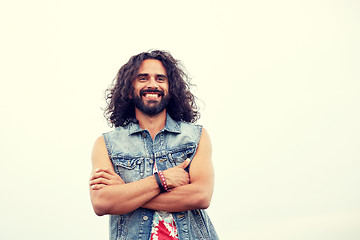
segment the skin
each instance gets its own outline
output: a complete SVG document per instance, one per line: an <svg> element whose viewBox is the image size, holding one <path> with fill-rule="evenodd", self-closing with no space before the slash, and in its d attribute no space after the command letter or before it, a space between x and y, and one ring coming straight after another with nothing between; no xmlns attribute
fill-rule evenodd
<svg viewBox="0 0 360 240"><path fill-rule="evenodd" d="M170 212L177 212L195 209L203 209L208 208L212 196L214 184L214 173L211 158L212 149L209 135L205 129L203 129L198 148L190 167L189 174L184 169L189 165L190 161L185 161L178 166L163 171L168 185L171 191L161 194L154 175L148 177L131 183L124 183L120 176L116 174L109 158L104 139L102 136L97 139L94 145L92 153L92 164L93 168L90 180L90 194L93 207L96 214L101 215L107 214L120 215L133 211L140 207L156 210L160 210ZM139 95L141 89L158 89L163 91L165 95L168 94L169 85L165 69L160 61L151 59L143 61L138 72L138 77L133 81L134 93ZM153 139L160 130L164 128L166 120L166 109L154 116L148 116L135 107L135 114L141 128L149 131ZM158 104L161 100L161 96L150 95L142 96L144 103L148 106L152 106Z"/></svg>

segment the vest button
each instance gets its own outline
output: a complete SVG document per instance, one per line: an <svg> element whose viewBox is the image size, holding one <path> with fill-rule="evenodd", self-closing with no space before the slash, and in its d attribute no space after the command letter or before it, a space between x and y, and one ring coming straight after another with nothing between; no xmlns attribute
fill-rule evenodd
<svg viewBox="0 0 360 240"><path fill-rule="evenodd" d="M143 218L144 221L147 221L148 219L147 215L146 217L145 215Z"/></svg>

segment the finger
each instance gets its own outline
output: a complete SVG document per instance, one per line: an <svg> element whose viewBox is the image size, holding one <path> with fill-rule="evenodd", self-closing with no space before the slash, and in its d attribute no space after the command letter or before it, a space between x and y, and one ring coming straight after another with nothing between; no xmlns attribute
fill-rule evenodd
<svg viewBox="0 0 360 240"><path fill-rule="evenodd" d="M102 178L97 178L93 180L92 180L89 182L90 186L100 184L110 185L110 181L108 179Z"/></svg>
<svg viewBox="0 0 360 240"><path fill-rule="evenodd" d="M103 169L97 168L95 171L95 173L99 172L103 172L107 173L111 175L118 175L114 172L115 171L109 168L101 168Z"/></svg>
<svg viewBox="0 0 360 240"><path fill-rule="evenodd" d="M190 160L188 157L184 162L177 166L183 169L184 169L190 164Z"/></svg>
<svg viewBox="0 0 360 240"><path fill-rule="evenodd" d="M93 190L99 190L105 187L107 185L101 184L96 184L89 187Z"/></svg>
<svg viewBox="0 0 360 240"><path fill-rule="evenodd" d="M92 180L98 178L103 178L110 179L112 175L109 174L109 173L102 171L98 171L100 172L96 172L95 175L94 173L90 180Z"/></svg>

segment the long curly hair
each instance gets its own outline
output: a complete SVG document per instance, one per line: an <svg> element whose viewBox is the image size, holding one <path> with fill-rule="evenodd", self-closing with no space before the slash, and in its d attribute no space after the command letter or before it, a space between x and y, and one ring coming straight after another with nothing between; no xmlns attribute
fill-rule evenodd
<svg viewBox="0 0 360 240"><path fill-rule="evenodd" d="M155 59L161 61L167 73L169 84L169 90L170 100L166 108L168 114L176 121L181 121L194 123L199 119L200 113L195 101L195 97L190 91L190 79L184 71L180 61L174 59L172 55L166 51L154 50L152 51L144 52L131 57L127 63L120 68L115 78L109 88L105 91L105 95L107 106L105 109L104 115L111 127L125 126L131 122L137 122L135 115L135 106L132 99L128 96L132 95L133 89L132 82L136 77L140 66L143 61L147 59Z"/></svg>

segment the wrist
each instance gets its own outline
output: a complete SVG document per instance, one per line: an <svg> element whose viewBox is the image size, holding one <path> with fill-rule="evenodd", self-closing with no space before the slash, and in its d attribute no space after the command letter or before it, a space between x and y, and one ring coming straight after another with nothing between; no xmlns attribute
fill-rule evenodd
<svg viewBox="0 0 360 240"><path fill-rule="evenodd" d="M154 173L155 178L161 192L169 192L170 190L170 189L167 183L164 175L162 171L157 171L159 172Z"/></svg>
<svg viewBox="0 0 360 240"><path fill-rule="evenodd" d="M169 193L170 189L168 185L165 177L162 171L159 171L159 175L162 185L167 193L168 191Z"/></svg>

